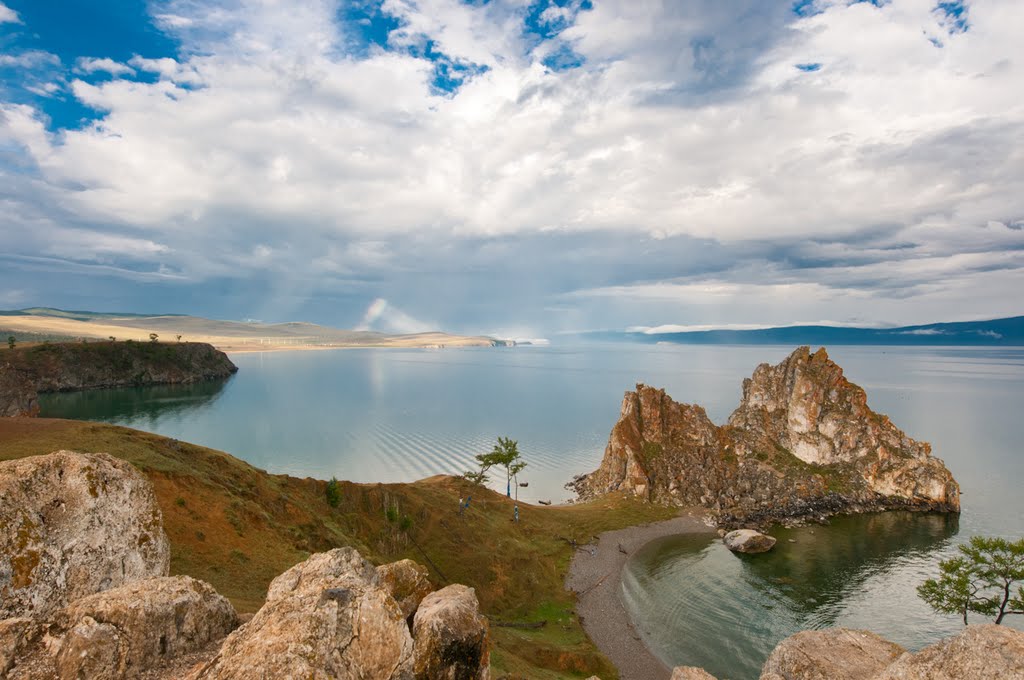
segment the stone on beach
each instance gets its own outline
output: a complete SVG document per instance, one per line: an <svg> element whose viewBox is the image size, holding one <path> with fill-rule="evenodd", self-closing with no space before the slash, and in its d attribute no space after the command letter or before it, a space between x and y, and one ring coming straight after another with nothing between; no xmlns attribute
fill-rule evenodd
<svg viewBox="0 0 1024 680"><path fill-rule="evenodd" d="M752 554L767 552L776 544L776 539L756 531L748 529L741 529L727 533L723 538L723 542L731 551L736 552Z"/></svg>
<svg viewBox="0 0 1024 680"><path fill-rule="evenodd" d="M1024 678L1024 633L1003 625L986 624L969 626L956 636L945 639L914 654L905 654L871 680L958 680L972 678Z"/></svg>

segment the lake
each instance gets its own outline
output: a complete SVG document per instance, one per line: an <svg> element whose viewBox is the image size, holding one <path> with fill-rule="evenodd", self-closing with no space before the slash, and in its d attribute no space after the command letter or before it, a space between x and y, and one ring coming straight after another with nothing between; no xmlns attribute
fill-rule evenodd
<svg viewBox="0 0 1024 680"><path fill-rule="evenodd" d="M227 382L43 395L43 416L92 419L120 424L224 450L270 472L358 481L409 481L439 473L460 473L473 466L473 455L490 450L499 435L516 439L527 464L521 499L566 501L565 481L597 467L624 393L639 382L665 388L676 401L702 404L714 422L723 423L740 401L742 380L761 362L778 363L793 347L597 344L578 347L534 347L432 350L372 349L231 355L241 371ZM961 484L963 512L959 518L895 513L834 520L831 525L774 531L780 542L772 553L754 557L733 556L717 541L676 536L651 544L630 558L622 596L650 647L669 664L703 665L721 677L754 678L767 653L783 637L802 628L841 625L869 628L914 650L960 628L957 618L932 614L913 588L972 534L1021 537L1024 532L1024 348L934 348L832 347L829 353L851 380L865 388L870 406L915 438L930 442Z"/></svg>

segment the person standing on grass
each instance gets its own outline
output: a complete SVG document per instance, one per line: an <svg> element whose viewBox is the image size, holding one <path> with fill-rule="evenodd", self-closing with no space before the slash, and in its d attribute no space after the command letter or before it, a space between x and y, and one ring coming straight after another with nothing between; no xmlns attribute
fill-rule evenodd
<svg viewBox="0 0 1024 680"><path fill-rule="evenodd" d="M514 522L518 523L519 521L519 509L517 503L514 507Z"/></svg>
<svg viewBox="0 0 1024 680"><path fill-rule="evenodd" d="M459 502L459 514L462 515L463 513L465 508L464 504L464 500L460 495Z"/></svg>

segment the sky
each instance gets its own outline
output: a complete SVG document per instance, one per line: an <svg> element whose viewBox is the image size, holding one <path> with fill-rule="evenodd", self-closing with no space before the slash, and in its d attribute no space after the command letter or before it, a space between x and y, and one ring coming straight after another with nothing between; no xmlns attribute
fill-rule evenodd
<svg viewBox="0 0 1024 680"><path fill-rule="evenodd" d="M296 320L397 332L433 329L531 339L589 330L664 327L724 327L818 323L892 325L1024 315L1024 4L1018 0L730 0L0 0L0 310L36 306L147 313L188 313L224 319Z"/></svg>

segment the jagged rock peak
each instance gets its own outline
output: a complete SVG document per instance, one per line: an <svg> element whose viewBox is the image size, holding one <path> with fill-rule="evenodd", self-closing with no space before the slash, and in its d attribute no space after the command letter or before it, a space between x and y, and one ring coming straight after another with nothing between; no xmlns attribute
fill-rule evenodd
<svg viewBox="0 0 1024 680"><path fill-rule="evenodd" d="M584 499L618 490L650 501L686 507L700 506L711 510L723 526L764 523L783 519L896 508L948 511L959 511L959 487L942 462L930 456L930 446L906 436L886 417L869 410L865 391L848 381L823 348L814 353L802 346L775 367L764 363L743 384L743 399L726 426L715 426L701 406L676 403L662 390L640 384L624 397L619 420L612 430L600 468L577 478L569 485Z"/></svg>
<svg viewBox="0 0 1024 680"><path fill-rule="evenodd" d="M806 463L825 464L850 461L875 453L882 457L893 455L923 459L930 455L930 445L912 439L899 430L887 417L876 413L867 406L867 396L863 389L847 380L841 367L832 361L823 347L813 353L805 346L797 349L778 365L760 364L752 377L743 381L743 396L739 406L730 417L728 425L774 440Z"/></svg>

